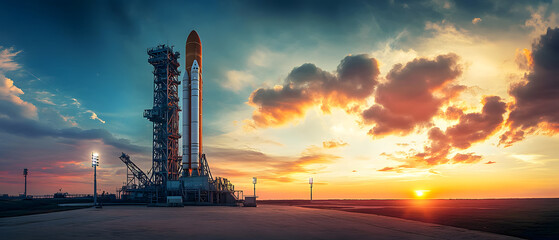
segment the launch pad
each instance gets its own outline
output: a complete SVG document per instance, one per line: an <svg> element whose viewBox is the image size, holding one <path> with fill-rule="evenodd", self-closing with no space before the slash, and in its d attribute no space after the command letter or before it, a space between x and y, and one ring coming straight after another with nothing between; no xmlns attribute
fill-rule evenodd
<svg viewBox="0 0 559 240"><path fill-rule="evenodd" d="M192 31L187 38L186 51L185 71L182 83L183 93L183 110L179 106L178 87L181 83L178 79L180 73L179 52L174 52L173 48L166 45L160 45L147 51L149 57L148 61L154 68L154 89L153 108L144 111L144 117L153 123L153 134L152 167L147 174L133 163L129 155L122 153L120 158L127 167L127 182L120 190L122 198L137 201L142 201L159 206L210 205L235 205L242 202L242 191L236 191L231 183L225 178L212 176L206 156L202 151L202 47L200 39L196 32ZM179 114L182 110L183 116L183 136L179 132ZM182 136L182 156L179 155L179 140Z"/></svg>

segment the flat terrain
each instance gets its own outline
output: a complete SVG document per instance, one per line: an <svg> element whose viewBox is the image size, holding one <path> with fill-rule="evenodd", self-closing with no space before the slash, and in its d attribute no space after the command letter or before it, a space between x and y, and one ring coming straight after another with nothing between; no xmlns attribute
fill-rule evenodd
<svg viewBox="0 0 559 240"><path fill-rule="evenodd" d="M62 199L35 199L29 200L13 199L5 200L0 198L0 217L9 217L34 214L47 213L61 211L78 209L84 207L78 207L74 206L70 207L61 207L57 204L72 203L82 203L91 202L91 199L78 199L64 198Z"/></svg>
<svg viewBox="0 0 559 240"><path fill-rule="evenodd" d="M163 239L167 238L182 239L515 239L511 237L433 224L388 217L347 212L276 205L261 205L256 208L228 207L207 207L195 206L179 208L160 208L140 206L107 206L101 209L90 208L77 210L25 216L0 218L0 230L3 239Z"/></svg>
<svg viewBox="0 0 559 240"><path fill-rule="evenodd" d="M303 200L275 200L258 202L262 205L267 204L297 206L319 209L327 209L387 216L432 223L500 234L530 239L559 239L559 199L484 199L482 200L316 200L311 202Z"/></svg>

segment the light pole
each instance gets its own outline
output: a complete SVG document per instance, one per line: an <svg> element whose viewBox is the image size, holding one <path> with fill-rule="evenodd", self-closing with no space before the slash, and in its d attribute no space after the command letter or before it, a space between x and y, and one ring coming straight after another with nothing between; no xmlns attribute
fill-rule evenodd
<svg viewBox="0 0 559 240"><path fill-rule="evenodd" d="M27 198L27 180L28 170L26 167L23 172L23 174L25 178L25 187L24 194L24 198Z"/></svg>
<svg viewBox="0 0 559 240"><path fill-rule="evenodd" d="M97 194L96 173L96 168L99 164L99 157L98 153L92 153L92 166L94 169L94 206L97 206Z"/></svg>
<svg viewBox="0 0 559 240"><path fill-rule="evenodd" d="M254 196L256 199L255 186L257 182L257 177L253 177L253 180L252 180L254 187L253 191L254 195Z"/></svg>
<svg viewBox="0 0 559 240"><path fill-rule="evenodd" d="M312 202L312 194L313 182L313 178L311 178L313 177L309 178L310 190L310 199Z"/></svg>

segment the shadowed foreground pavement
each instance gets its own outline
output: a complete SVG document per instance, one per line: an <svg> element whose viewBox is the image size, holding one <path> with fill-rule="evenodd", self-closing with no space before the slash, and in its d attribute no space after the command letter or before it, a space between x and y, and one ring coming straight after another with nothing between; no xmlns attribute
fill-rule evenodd
<svg viewBox="0 0 559 240"><path fill-rule="evenodd" d="M107 206L102 209L91 208L35 215L5 218L0 218L0 232L5 239L159 239L167 238L196 239L516 239L511 237L451 227L381 216L337 211L273 205L262 205L256 208L226 207L201 207L193 206L181 208L150 208L143 206Z"/></svg>

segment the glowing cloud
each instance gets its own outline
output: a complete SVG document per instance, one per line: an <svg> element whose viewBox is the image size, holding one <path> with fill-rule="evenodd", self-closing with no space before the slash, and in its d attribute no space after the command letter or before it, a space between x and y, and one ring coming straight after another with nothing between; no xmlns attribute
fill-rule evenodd
<svg viewBox="0 0 559 240"><path fill-rule="evenodd" d="M534 62L533 64L532 52L529 50L525 48L521 50L519 49L517 49L515 55L515 60L519 67L520 68L526 70L531 70L533 66Z"/></svg>
<svg viewBox="0 0 559 240"><path fill-rule="evenodd" d="M514 97L514 102L510 107L511 111L508 117L507 123L509 130L501 136L500 143L506 146L510 146L515 142L522 140L528 134L536 134L541 133L553 135L559 132L559 95L559 28L552 29L548 28L546 34L542 35L540 39L533 44L531 56L533 63L532 71L526 75L524 82L517 83L512 85L509 91L510 95Z"/></svg>
<svg viewBox="0 0 559 240"><path fill-rule="evenodd" d="M262 88L255 90L250 96L248 104L258 109L253 112L252 121L253 125L257 127L267 127L283 125L291 121L304 117L308 109L313 106L320 106L323 112L329 113L331 107L338 107L350 112L354 111L373 93L379 73L377 60L363 53L362 55L346 56L340 63L335 73L331 73L323 70L310 63L307 63L295 68L290 72L283 85L270 88Z"/></svg>
<svg viewBox="0 0 559 240"><path fill-rule="evenodd" d="M96 113L90 110L88 110L85 112L91 113L90 119L97 120L102 123L104 124L107 122L103 120L98 117Z"/></svg>
<svg viewBox="0 0 559 240"><path fill-rule="evenodd" d="M406 162L396 167L386 167L378 171L394 171L398 172L406 168L429 168L436 165L451 163L455 164L459 163L468 164L477 163L482 160L482 156L471 153L456 153L453 157L449 157L454 149L467 149L474 143L485 140L497 132L500 128L503 122L503 115L506 111L506 105L499 96L490 96L485 98L482 102L484 106L481 113L473 113L463 114L459 119L458 123L447 128L444 132L438 127L432 127L428 133L429 144L425 146L422 152L416 152L412 151L402 158L387 154L384 155L396 160Z"/></svg>
<svg viewBox="0 0 559 240"><path fill-rule="evenodd" d="M374 125L369 131L369 135L376 137L381 137L387 135L405 135L409 133L417 127L424 126L430 126L432 118L438 113L441 106L445 103L457 96L459 92L466 88L460 85L452 84L462 73L462 69L458 62L459 57L454 54L438 55L433 61L425 58L418 58L404 65L398 64L390 71L386 77L388 81L379 85L375 94L375 104L361 113L365 124Z"/></svg>
<svg viewBox="0 0 559 240"><path fill-rule="evenodd" d="M32 104L21 99L19 96L25 94L21 89L14 85L14 82L10 79L5 77L4 75L0 74L0 116L4 115L5 117L14 119L29 118L37 119L37 110L36 106Z"/></svg>
<svg viewBox="0 0 559 240"><path fill-rule="evenodd" d="M15 52L13 48L7 48L1 49L4 47L0 46L0 72L3 71L9 71L16 70L20 68L20 65L13 60L14 57L18 55L22 51L16 51Z"/></svg>
<svg viewBox="0 0 559 240"><path fill-rule="evenodd" d="M349 144L341 140L335 141L337 140L330 140L328 141L324 141L323 143L323 147L326 148L334 148L346 146Z"/></svg>
<svg viewBox="0 0 559 240"><path fill-rule="evenodd" d="M474 25L479 23L483 20L480 18L474 18L472 21L472 22Z"/></svg>

